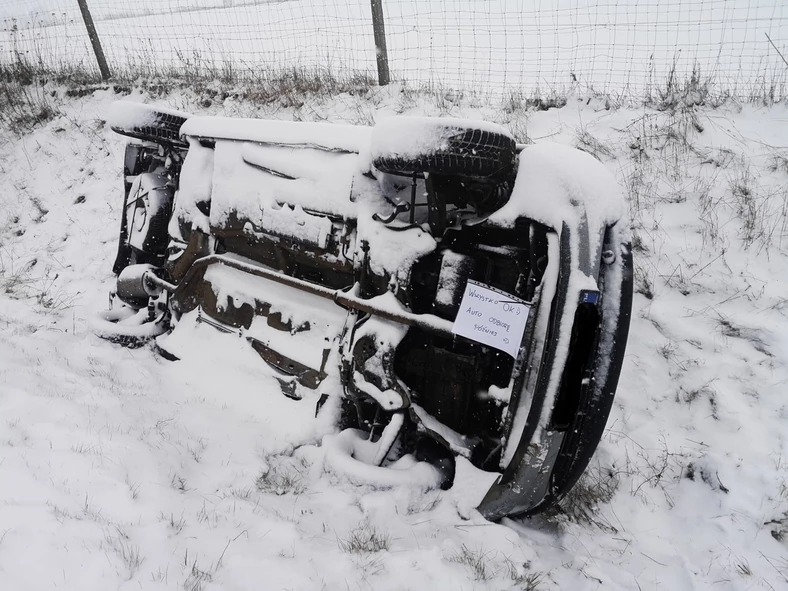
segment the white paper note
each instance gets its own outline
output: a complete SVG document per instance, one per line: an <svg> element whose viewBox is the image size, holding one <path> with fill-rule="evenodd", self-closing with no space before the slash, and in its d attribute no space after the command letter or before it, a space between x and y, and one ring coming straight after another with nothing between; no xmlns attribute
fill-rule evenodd
<svg viewBox="0 0 788 591"><path fill-rule="evenodd" d="M501 350L517 358L530 310L530 305L521 299L477 282L469 280L465 289L461 305L452 329L452 333Z"/></svg>

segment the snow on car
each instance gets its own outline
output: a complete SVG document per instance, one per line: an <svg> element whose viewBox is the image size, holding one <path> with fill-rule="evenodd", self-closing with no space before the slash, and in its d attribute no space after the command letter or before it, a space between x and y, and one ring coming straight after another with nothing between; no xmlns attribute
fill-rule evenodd
<svg viewBox="0 0 788 591"><path fill-rule="evenodd" d="M488 122L455 119L392 117L374 127L203 117L121 101L108 120L115 131L131 137L125 156L125 196L115 272L118 276L111 307L94 327L103 336L132 344L151 337L169 358L184 357L197 324L238 335L275 371L284 395L314 401L320 419L334 423L337 433L324 439L326 467L359 482L390 486L403 483L447 489L454 484L456 457L467 458L487 485L478 500L481 513L489 519L537 513L555 504L578 481L601 437L614 397L626 344L632 296L632 265L624 195L604 166L585 152L557 146L518 146L505 128Z"/></svg>

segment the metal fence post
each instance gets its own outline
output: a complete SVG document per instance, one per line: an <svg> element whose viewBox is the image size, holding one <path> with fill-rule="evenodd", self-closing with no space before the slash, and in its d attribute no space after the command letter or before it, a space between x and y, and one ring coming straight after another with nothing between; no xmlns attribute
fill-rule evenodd
<svg viewBox="0 0 788 591"><path fill-rule="evenodd" d="M378 75L379 85L383 86L389 84L390 80L384 21L382 5L382 0L371 0L371 4L375 47L376 45L376 52Z"/></svg>
<svg viewBox="0 0 788 591"><path fill-rule="evenodd" d="M107 80L110 78L110 71L92 18L87 5L86 0L77 0L88 35L97 60L102 79Z"/></svg>

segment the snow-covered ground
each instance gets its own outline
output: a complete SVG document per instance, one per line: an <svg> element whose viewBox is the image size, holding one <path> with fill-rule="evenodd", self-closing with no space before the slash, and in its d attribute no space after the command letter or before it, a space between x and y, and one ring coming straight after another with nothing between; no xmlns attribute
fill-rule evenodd
<svg viewBox="0 0 788 591"><path fill-rule="evenodd" d="M590 2L586 0L541 0L535 3L513 0L383 0L383 5L389 64L394 78L416 84L475 90L482 88L499 97L515 93L550 95L579 87L599 92L640 97L665 81L673 70L680 81L695 72L701 81L712 80L738 97L761 95L773 85L780 96L786 95L786 71L783 56L788 55L788 4L782 0L617 0L613 2ZM128 76L175 71L186 76L209 72L217 76L235 75L255 80L289 70L328 71L339 78L361 73L376 77L376 56L370 0L180 0L164 3L151 0L88 0L111 70ZM74 66L95 69L95 57L74 0L48 0L44 11L40 0L10 0L0 5L0 63L16 61L19 54L32 63L53 67Z"/></svg>
<svg viewBox="0 0 788 591"><path fill-rule="evenodd" d="M601 101L571 96L566 107L537 113L483 100L420 95L396 87L256 106L229 99L218 103L182 90L158 99L171 108L212 114L369 123L395 113L480 118L507 126L520 140L577 145L597 155L628 190L633 220L637 285L629 347L616 402L600 449L563 515L491 524L469 509L462 479L447 493L355 486L324 470L324 449L318 445L313 398L286 399L264 364L237 339L200 325L199 354L180 363L165 361L150 348L128 349L99 339L89 331L89 318L106 305L120 214L123 140L107 129L103 120L116 95L109 89L78 98L51 98L61 115L21 138L5 130L0 135L0 588L17 590L64 589L297 589L301 590L532 589L723 590L788 588L788 366L788 109L735 105L660 112L648 108L607 110Z"/></svg>

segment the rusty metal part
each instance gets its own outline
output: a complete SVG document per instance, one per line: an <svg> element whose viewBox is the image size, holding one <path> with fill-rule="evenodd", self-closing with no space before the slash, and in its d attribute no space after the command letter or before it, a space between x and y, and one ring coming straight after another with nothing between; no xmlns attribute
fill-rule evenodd
<svg viewBox="0 0 788 591"><path fill-rule="evenodd" d="M317 388L327 375L321 367L321 370L316 370L297 361L283 355L256 338L247 336L246 339L263 360L276 370L293 377L304 386L313 390ZM324 352L324 363L327 356Z"/></svg>
<svg viewBox="0 0 788 591"><path fill-rule="evenodd" d="M427 332L452 339L452 322L429 314L415 314L405 311L392 311L372 302L343 291L330 289L299 279L285 275L279 272L246 262L236 260L225 255L209 255L198 260L193 264L181 282L176 285L155 276L151 273L146 273L146 279L152 283L171 293L175 293L189 282L192 277L199 271L212 264L220 264L300 290L335 302L343 307L371 314L404 325L417 327Z"/></svg>
<svg viewBox="0 0 788 591"><path fill-rule="evenodd" d="M198 310L197 322L206 324L224 333L230 334L234 334L238 331L221 323L213 320L207 317L202 314L201 310Z"/></svg>
<svg viewBox="0 0 788 591"><path fill-rule="evenodd" d="M394 206L394 210L389 216L385 217L380 216L377 212L372 215L373 219L387 225L393 222L400 214L410 212L411 208L410 204L406 203L399 203Z"/></svg>
<svg viewBox="0 0 788 591"><path fill-rule="evenodd" d="M330 350L324 349L320 369L314 369L280 353L255 337L245 335L243 330L226 325L206 315L198 308L197 322L206 324L224 333L244 337L265 362L281 373L291 377L301 385L311 389L315 390L327 376L325 369ZM292 395L292 391L287 395Z"/></svg>

